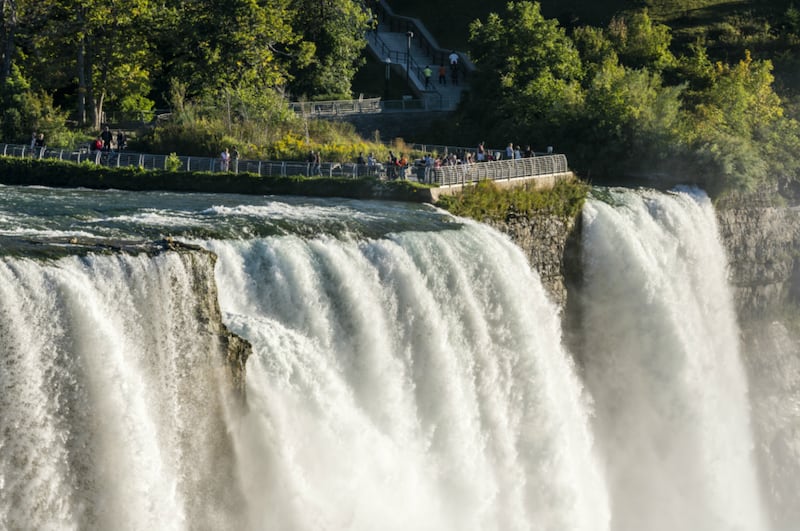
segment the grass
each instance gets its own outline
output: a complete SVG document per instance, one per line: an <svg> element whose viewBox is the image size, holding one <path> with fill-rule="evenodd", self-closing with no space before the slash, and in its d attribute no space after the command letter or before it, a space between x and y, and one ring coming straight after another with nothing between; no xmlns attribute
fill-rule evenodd
<svg viewBox="0 0 800 531"><path fill-rule="evenodd" d="M572 219L580 213L590 187L585 182L559 180L551 190L531 190L523 188L504 189L487 180L479 182L476 186L467 188L460 194L441 197L436 205L458 216L467 217L483 222L490 221L498 221L502 222L515 217L542 214L553 215L567 219Z"/></svg>

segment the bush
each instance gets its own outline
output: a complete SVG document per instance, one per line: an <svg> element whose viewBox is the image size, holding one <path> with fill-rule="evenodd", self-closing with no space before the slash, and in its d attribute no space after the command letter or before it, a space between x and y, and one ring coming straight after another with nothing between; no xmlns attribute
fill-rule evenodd
<svg viewBox="0 0 800 531"><path fill-rule="evenodd" d="M435 205L447 210L456 215L483 221L491 220L504 221L512 217L539 214L549 214L571 219L580 213L590 186L580 181L559 180L551 190L535 190L524 188L500 188L490 180L484 180L456 195L441 197Z"/></svg>

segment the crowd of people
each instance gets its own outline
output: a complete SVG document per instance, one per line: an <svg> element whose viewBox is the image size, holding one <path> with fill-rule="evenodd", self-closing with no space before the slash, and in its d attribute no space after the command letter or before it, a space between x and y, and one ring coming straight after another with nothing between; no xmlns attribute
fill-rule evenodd
<svg viewBox="0 0 800 531"><path fill-rule="evenodd" d="M356 173L361 176L385 177L390 180L403 180L413 177L420 182L433 183L433 170L444 167L504 160L510 160L537 156L529 145L523 150L512 142L503 150L494 150L486 148L485 143L481 141L474 150L463 149L452 151L446 149L443 153L435 155L429 152L419 159L409 159L406 153L400 152L398 156L393 150L389 150L386 160L380 161L372 151L366 157L362 151L355 159ZM219 158L219 167L221 171L231 171L238 172L239 160L239 152L235 146L222 148ZM323 166L320 150L311 149L308 153L305 162L307 166L307 176L323 176ZM331 168L342 167L337 163L332 163ZM552 147L548 146L547 153L552 153Z"/></svg>
<svg viewBox="0 0 800 531"><path fill-rule="evenodd" d="M116 134L112 133L108 126L104 126L100 134L94 141L90 143L90 149L93 151L99 151L110 152L114 150L119 151L123 151L127 146L127 136L123 131L119 130Z"/></svg>
<svg viewBox="0 0 800 531"><path fill-rule="evenodd" d="M496 161L501 160L510 160L534 157L537 155L529 145L523 150L511 141L504 150L493 150L486 148L485 143L481 142L474 151L469 150L447 151L435 156L429 153L414 161L410 161L403 152L398 157L390 150L384 165L379 165L374 153L370 153L366 159L361 152L355 162L361 167L366 167L366 175L379 175L381 167L385 170L387 179L406 179L413 171L420 182L432 184L433 170L448 166ZM552 153L552 147L548 146L547 153Z"/></svg>

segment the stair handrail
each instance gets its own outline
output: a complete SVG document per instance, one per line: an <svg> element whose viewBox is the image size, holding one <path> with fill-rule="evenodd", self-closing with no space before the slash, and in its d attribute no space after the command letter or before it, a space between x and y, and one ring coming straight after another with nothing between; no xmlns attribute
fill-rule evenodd
<svg viewBox="0 0 800 531"><path fill-rule="evenodd" d="M376 7L378 11L377 15L389 26L392 31L396 30L400 32L415 31L414 44L423 49L433 60L433 64L449 64L449 55L454 51L459 57L459 61L463 68L465 74L474 72L476 67L465 52L441 47L422 22L416 18L396 14L385 0L378 0Z"/></svg>

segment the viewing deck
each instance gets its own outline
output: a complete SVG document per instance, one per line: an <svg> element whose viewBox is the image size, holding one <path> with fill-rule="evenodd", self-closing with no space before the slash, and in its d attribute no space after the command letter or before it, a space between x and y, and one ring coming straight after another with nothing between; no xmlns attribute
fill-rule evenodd
<svg viewBox="0 0 800 531"><path fill-rule="evenodd" d="M189 171L219 173L247 173L265 177L274 176L297 176L342 178L355 179L367 177L382 179L401 179L434 185L432 192L434 199L442 194L451 193L482 180L491 180L501 186L510 186L534 182L536 187L548 187L561 178L571 178L572 174L568 167L566 156L562 154L548 154L526 158L448 165L437 167L426 166L420 162L408 166L403 170L397 167L390 168L381 163L370 165L353 163L323 162L319 164L297 161L231 160L226 166L220 158L158 155L119 151L90 151L86 149L32 148L26 145L0 144L0 155L47 160L59 160L79 163L88 162L107 167L134 167L151 170Z"/></svg>

